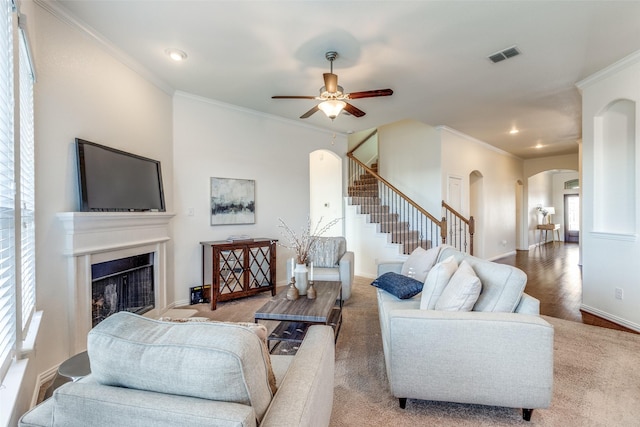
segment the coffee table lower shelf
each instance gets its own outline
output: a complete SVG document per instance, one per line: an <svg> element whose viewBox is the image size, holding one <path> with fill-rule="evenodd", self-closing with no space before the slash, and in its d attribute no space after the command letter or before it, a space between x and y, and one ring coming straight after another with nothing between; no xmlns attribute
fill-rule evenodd
<svg viewBox="0 0 640 427"><path fill-rule="evenodd" d="M315 323L288 321L281 321L268 337L269 347L269 351L273 353L280 343L301 343L303 340L309 327ZM334 307L328 317L327 325L332 326L334 330L335 340L337 340L342 321L341 311L340 307ZM271 345L271 341L275 342L273 346Z"/></svg>

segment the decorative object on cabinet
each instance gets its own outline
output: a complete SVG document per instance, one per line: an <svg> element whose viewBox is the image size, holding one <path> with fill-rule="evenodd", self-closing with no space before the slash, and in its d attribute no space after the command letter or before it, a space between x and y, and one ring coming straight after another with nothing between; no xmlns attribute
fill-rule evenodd
<svg viewBox="0 0 640 427"><path fill-rule="evenodd" d="M211 285L211 309L215 310L218 301L224 301L243 297L270 290L275 296L276 274L276 239L256 238L249 241L215 241L201 242L202 248L202 286Z"/></svg>
<svg viewBox="0 0 640 427"><path fill-rule="evenodd" d="M246 179L219 178L211 177L211 199L210 203L211 211L211 225L246 224L251 224L255 223L255 181Z"/></svg>

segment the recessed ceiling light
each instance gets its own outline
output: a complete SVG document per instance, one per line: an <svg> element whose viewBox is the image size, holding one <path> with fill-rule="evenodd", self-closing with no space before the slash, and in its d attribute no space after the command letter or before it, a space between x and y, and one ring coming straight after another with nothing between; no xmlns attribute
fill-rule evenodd
<svg viewBox="0 0 640 427"><path fill-rule="evenodd" d="M187 58L187 54L183 51L178 49L173 48L169 48L165 50L165 53L173 60L177 62L183 61Z"/></svg>
<svg viewBox="0 0 640 427"><path fill-rule="evenodd" d="M536 149L540 149L544 147L545 146L540 143L538 143L535 147Z"/></svg>
<svg viewBox="0 0 640 427"><path fill-rule="evenodd" d="M519 133L519 130L515 128L512 129L508 132L511 134L515 134Z"/></svg>

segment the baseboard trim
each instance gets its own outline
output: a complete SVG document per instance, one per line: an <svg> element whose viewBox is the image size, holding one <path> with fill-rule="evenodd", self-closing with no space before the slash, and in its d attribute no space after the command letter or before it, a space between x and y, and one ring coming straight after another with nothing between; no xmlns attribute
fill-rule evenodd
<svg viewBox="0 0 640 427"><path fill-rule="evenodd" d="M487 259L489 261L494 261L501 258L509 256L516 255L516 251L514 250L501 254L495 256Z"/></svg>
<svg viewBox="0 0 640 427"><path fill-rule="evenodd" d="M629 321L596 308L583 304L581 304L580 309L581 310L606 320L617 324L624 327L640 333L640 325Z"/></svg>

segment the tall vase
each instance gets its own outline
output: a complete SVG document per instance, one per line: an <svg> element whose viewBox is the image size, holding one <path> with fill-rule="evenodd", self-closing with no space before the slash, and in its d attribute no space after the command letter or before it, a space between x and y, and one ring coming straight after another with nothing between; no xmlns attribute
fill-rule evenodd
<svg viewBox="0 0 640 427"><path fill-rule="evenodd" d="M308 275L308 270L305 264L296 264L295 268L294 273L296 284L295 284L298 289L300 296L306 295L307 291L308 284L308 280L307 273Z"/></svg>

